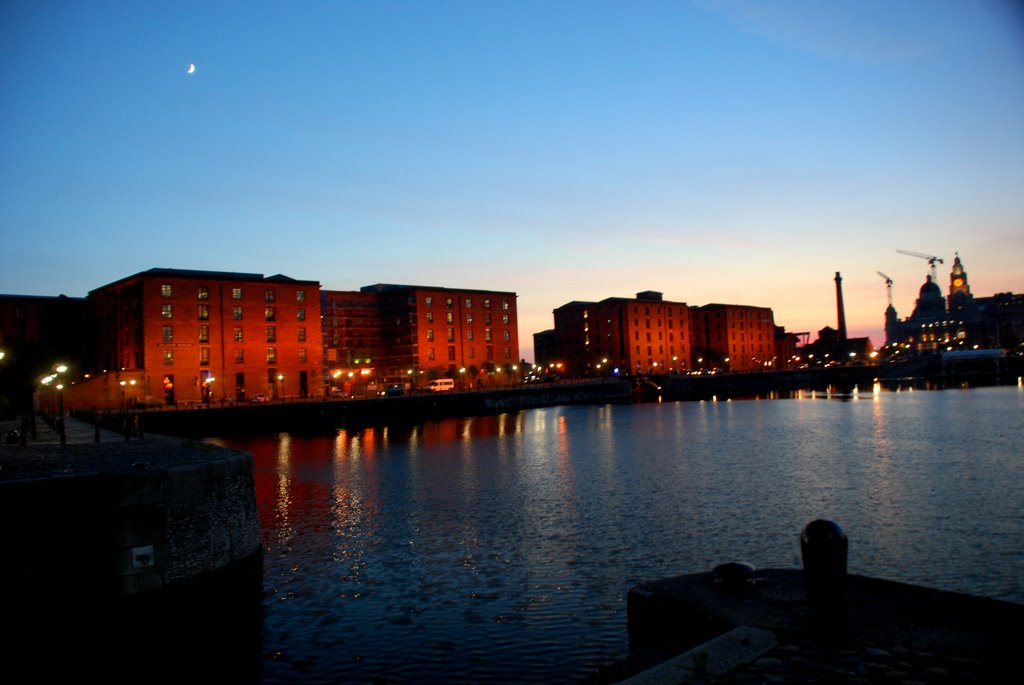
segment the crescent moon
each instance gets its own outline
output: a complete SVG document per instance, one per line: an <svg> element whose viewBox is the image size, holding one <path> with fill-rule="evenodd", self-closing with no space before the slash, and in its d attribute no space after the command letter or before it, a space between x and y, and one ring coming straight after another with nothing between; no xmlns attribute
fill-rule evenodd
<svg viewBox="0 0 1024 685"><path fill-rule="evenodd" d="M187 69L187 73L190 74L194 73L196 68L194 64L189 64L188 68Z"/></svg>

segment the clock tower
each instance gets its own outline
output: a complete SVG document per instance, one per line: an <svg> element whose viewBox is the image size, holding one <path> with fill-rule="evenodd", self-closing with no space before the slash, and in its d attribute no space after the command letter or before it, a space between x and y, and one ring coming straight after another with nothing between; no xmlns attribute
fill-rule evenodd
<svg viewBox="0 0 1024 685"><path fill-rule="evenodd" d="M956 295L960 295L966 297L970 297L970 291L967 279L967 275L957 252L950 274L949 301L952 301Z"/></svg>

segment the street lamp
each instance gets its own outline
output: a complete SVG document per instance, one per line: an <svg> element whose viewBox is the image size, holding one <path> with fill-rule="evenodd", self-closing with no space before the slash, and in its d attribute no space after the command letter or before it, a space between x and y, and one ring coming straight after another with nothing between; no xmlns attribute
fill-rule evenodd
<svg viewBox="0 0 1024 685"><path fill-rule="evenodd" d="M281 398L280 398L283 403L284 399L284 374L278 374L277 379L280 383L280 390Z"/></svg>
<svg viewBox="0 0 1024 685"><path fill-rule="evenodd" d="M55 373L42 378L41 383L46 386L56 380L57 382L54 387L57 391L58 401L58 408L57 427L60 438L60 445L66 444L66 436L64 422L64 413L63 394L64 384L61 377L69 368L63 364L59 364L54 367Z"/></svg>

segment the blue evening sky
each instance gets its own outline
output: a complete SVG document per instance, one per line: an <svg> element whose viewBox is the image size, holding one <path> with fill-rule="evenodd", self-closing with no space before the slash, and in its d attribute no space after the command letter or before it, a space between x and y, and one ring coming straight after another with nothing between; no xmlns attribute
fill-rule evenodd
<svg viewBox="0 0 1024 685"><path fill-rule="evenodd" d="M338 290L385 282L515 291L518 297L522 354L532 361L532 333L552 327L551 310L571 300L594 300L652 290L693 305L721 302L773 307L777 323L798 332L835 324L834 273L842 271L849 330L881 344L886 292L879 270L892 277L899 316L909 315L929 265L896 249L940 255L939 282L945 292L954 251L959 251L977 296L1024 289L1024 8L1012 0L656 1L307 1L193 2L2 0L0 9L0 293L74 296L150 267L281 273Z"/></svg>

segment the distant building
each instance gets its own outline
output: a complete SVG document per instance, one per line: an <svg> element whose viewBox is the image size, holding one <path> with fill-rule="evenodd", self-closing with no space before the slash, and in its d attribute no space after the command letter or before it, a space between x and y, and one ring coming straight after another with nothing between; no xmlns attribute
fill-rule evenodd
<svg viewBox="0 0 1024 685"><path fill-rule="evenodd" d="M110 409L126 405L164 405L247 400L261 394L269 398L317 396L323 392L320 285L316 280L296 280L283 275L265 277L260 274L153 268L90 291L88 297L89 315L93 323L96 348L88 378L82 378L67 395L78 408Z"/></svg>
<svg viewBox="0 0 1024 685"><path fill-rule="evenodd" d="M52 356L55 363L78 364L85 356L88 344L86 324L86 299L63 296L44 296L0 295L0 349L10 354L16 347L45 356Z"/></svg>
<svg viewBox="0 0 1024 685"><path fill-rule="evenodd" d="M740 371L773 370L778 362L775 344L776 330L772 309L746 305L720 304L709 304L691 308L691 317L693 334L694 366L698 369L717 369L725 371Z"/></svg>
<svg viewBox="0 0 1024 685"><path fill-rule="evenodd" d="M799 345L800 345L801 335L797 333L785 331L784 327L775 326L775 354L777 358L777 367L784 370L798 366L799 362L797 361Z"/></svg>
<svg viewBox="0 0 1024 685"><path fill-rule="evenodd" d="M988 297L976 298L975 302L979 313L983 346L991 346L1012 349L1020 347L1024 339L1024 295L1007 292Z"/></svg>
<svg viewBox="0 0 1024 685"><path fill-rule="evenodd" d="M85 298L14 295L0 295L0 352L4 353L0 365L0 416L31 411L33 393L42 377L52 373L56 365L65 365L72 369L79 369L90 354Z"/></svg>
<svg viewBox="0 0 1024 685"><path fill-rule="evenodd" d="M611 373L663 373L683 371L690 368L691 347L690 314L686 303L664 300L661 292L643 291L631 299L613 297L597 302L570 302L554 310L554 343L556 363L564 364L565 372L571 375L603 375Z"/></svg>
<svg viewBox="0 0 1024 685"><path fill-rule="evenodd" d="M871 340L866 337L843 337L837 329L826 326L818 331L817 340L801 347L798 353L801 365L812 366L827 366L839 364L846 364L871 361L875 350Z"/></svg>
<svg viewBox="0 0 1024 685"><path fill-rule="evenodd" d="M373 370L369 375L376 381L421 385L429 378L444 376L454 378L468 388L515 378L519 362L517 295L513 292L386 284L364 286L359 293L368 297L375 297L379 324L379 338L372 332L373 320L367 309L365 347L372 356ZM362 359L363 352L342 345L333 347L337 361ZM358 341L359 337L343 337L338 340ZM334 300L339 294L331 292L329 297ZM326 329L326 334L333 335L332 329Z"/></svg>
<svg viewBox="0 0 1024 685"><path fill-rule="evenodd" d="M536 367L546 368L557 362L556 347L556 337L554 329L549 329L544 331L533 334L534 350L534 363Z"/></svg>
<svg viewBox="0 0 1024 685"><path fill-rule="evenodd" d="M375 381L376 366L384 353L382 322L378 292L330 291L325 289L321 294L322 326L324 350L325 383L330 392L351 395L355 384L360 382Z"/></svg>
<svg viewBox="0 0 1024 685"><path fill-rule="evenodd" d="M968 276L960 258L957 254L950 271L948 295L944 297L940 288L929 275L921 287L911 315L901 321L892 305L885 312L886 343L896 349L915 354L935 354L948 351L1001 346L1011 348L1019 346L1024 326L1024 296L1002 293L991 297L977 298L971 293Z"/></svg>

